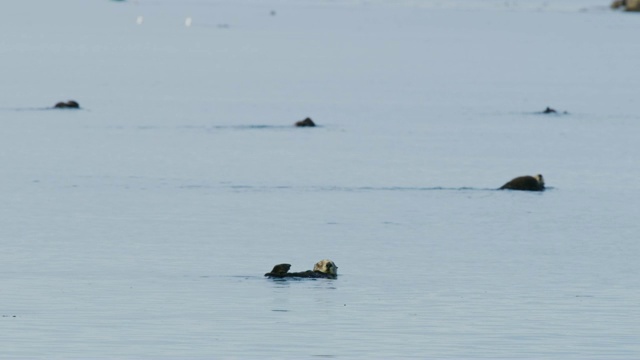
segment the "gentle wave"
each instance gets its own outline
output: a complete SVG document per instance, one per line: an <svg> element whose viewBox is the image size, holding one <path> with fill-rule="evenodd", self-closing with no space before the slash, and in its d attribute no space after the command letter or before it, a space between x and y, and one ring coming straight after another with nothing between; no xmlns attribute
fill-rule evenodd
<svg viewBox="0 0 640 360"><path fill-rule="evenodd" d="M37 111L54 110L59 110L61 109L56 109L53 107L21 107L17 108L0 108L0 111L14 111L18 112L27 111ZM76 110L78 109L73 109Z"/></svg>
<svg viewBox="0 0 640 360"><path fill-rule="evenodd" d="M511 190L502 190L497 187L471 187L467 186L457 187L435 186L353 186L331 185L269 185L241 184L226 182L191 182L185 179L170 178L139 177L135 176L122 178L107 177L81 176L72 181L74 188L101 186L134 189L174 188L184 190L227 190L243 192L267 192L271 191L316 192L436 192L440 191L447 192L479 192L496 191L522 193L544 193L542 192L534 192ZM45 185L39 179L32 182L40 186ZM555 190L555 187L545 187L546 191Z"/></svg>
<svg viewBox="0 0 640 360"><path fill-rule="evenodd" d="M265 186L243 185L211 186L186 185L179 187L183 189L221 188L227 188L235 190L258 191L281 190L323 191L348 192L372 192L381 191L385 192L396 191L404 192L421 191L496 191L501 189L495 188L458 187L411 187L389 186L378 187L364 186L283 186Z"/></svg>
<svg viewBox="0 0 640 360"><path fill-rule="evenodd" d="M187 129L206 130L210 131L215 130L268 130L299 129L293 124L281 125L253 124L243 125L223 125L201 126L184 126L180 128ZM315 128L320 128L323 126L315 126Z"/></svg>
<svg viewBox="0 0 640 360"><path fill-rule="evenodd" d="M52 106L49 107L27 107L5 108L0 108L0 111L14 112L18 112L41 111L49 111L53 110L58 111L78 111L87 110L81 107L79 108L56 108Z"/></svg>

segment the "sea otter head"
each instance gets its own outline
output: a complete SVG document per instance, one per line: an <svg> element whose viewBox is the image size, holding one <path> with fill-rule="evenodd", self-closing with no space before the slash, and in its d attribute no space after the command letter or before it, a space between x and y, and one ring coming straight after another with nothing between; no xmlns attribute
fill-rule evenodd
<svg viewBox="0 0 640 360"><path fill-rule="evenodd" d="M338 268L333 261L326 259L325 259L316 263L313 270L328 274L336 275L337 277L337 270Z"/></svg>
<svg viewBox="0 0 640 360"><path fill-rule="evenodd" d="M544 188L544 184L545 185L543 176L540 174L535 175L534 177L538 182L542 188Z"/></svg>

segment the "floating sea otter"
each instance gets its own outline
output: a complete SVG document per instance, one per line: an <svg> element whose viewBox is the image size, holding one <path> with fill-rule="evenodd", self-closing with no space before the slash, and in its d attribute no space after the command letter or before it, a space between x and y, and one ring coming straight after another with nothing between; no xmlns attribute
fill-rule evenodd
<svg viewBox="0 0 640 360"><path fill-rule="evenodd" d="M296 122L295 125L297 127L315 127L316 125L312 120L312 119L308 117L303 120Z"/></svg>
<svg viewBox="0 0 640 360"><path fill-rule="evenodd" d="M79 108L79 104L75 101L74 100L70 100L66 102L59 102L55 104L54 108L64 108L77 109Z"/></svg>
<svg viewBox="0 0 640 360"><path fill-rule="evenodd" d="M545 107L547 108L543 111L539 112L539 114L561 114L565 115L570 114L566 111L564 111L560 112L554 109L555 108Z"/></svg>
<svg viewBox="0 0 640 360"><path fill-rule="evenodd" d="M337 267L333 261L325 259L320 261L315 264L314 269L302 272L297 272L289 273L290 264L279 264L274 267L271 272L265 274L264 276L272 278L318 278L337 279Z"/></svg>
<svg viewBox="0 0 640 360"><path fill-rule="evenodd" d="M539 174L534 176L523 176L517 177L508 182L498 189L520 190L527 191L544 191L545 187L543 175Z"/></svg>

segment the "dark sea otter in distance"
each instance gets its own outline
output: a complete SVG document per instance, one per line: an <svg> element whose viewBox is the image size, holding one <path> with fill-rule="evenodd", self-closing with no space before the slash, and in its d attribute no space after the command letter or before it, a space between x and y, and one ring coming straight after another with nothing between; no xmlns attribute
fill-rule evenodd
<svg viewBox="0 0 640 360"><path fill-rule="evenodd" d="M66 102L59 102L54 105L54 108L59 109L78 109L79 107L79 103L73 100L70 100Z"/></svg>
<svg viewBox="0 0 640 360"><path fill-rule="evenodd" d="M294 272L290 273L289 270L291 265L286 263L275 265L271 272L265 274L264 276L271 278L318 278L337 279L337 267L333 261L325 259L316 263L313 270L309 270L302 272Z"/></svg>
<svg viewBox="0 0 640 360"><path fill-rule="evenodd" d="M311 118L308 117L303 120L296 122L295 125L297 127L315 127L316 125Z"/></svg>
<svg viewBox="0 0 640 360"><path fill-rule="evenodd" d="M511 190L534 191L543 191L545 188L544 177L540 174L533 176L523 176L517 177L508 182L498 189L500 190L507 189Z"/></svg>

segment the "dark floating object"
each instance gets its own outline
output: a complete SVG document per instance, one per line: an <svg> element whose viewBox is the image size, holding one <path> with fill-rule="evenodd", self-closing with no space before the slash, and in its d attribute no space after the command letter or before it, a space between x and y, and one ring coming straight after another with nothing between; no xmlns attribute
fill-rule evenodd
<svg viewBox="0 0 640 360"><path fill-rule="evenodd" d="M274 267L270 273L265 274L265 276L271 274L283 274L288 272L291 266L290 264L279 264L275 266Z"/></svg>
<svg viewBox="0 0 640 360"><path fill-rule="evenodd" d="M70 100L66 102L59 102L55 104L54 108L60 108L77 109L79 108L79 104L75 101L74 100Z"/></svg>
<svg viewBox="0 0 640 360"><path fill-rule="evenodd" d="M500 190L507 189L511 190L534 191L544 191L545 187L543 175L539 174L534 176L523 176L517 177L508 182L498 189Z"/></svg>
<svg viewBox="0 0 640 360"><path fill-rule="evenodd" d="M303 120L299 121L295 123L295 126L300 127L315 127L316 125L312 120L312 119L308 117Z"/></svg>
<svg viewBox="0 0 640 360"><path fill-rule="evenodd" d="M314 265L314 269L302 272L296 272L290 273L289 271L291 264L281 264L275 265L271 272L265 274L264 276L271 278L316 278L337 279L337 270L338 268L332 260L325 259L318 262Z"/></svg>
<svg viewBox="0 0 640 360"><path fill-rule="evenodd" d="M552 108L548 107L545 107L547 108L543 111L539 113L544 114L559 114L561 113L560 112ZM561 114L568 114L568 112L567 111L563 111Z"/></svg>

